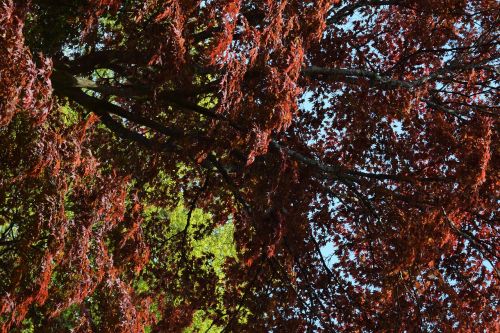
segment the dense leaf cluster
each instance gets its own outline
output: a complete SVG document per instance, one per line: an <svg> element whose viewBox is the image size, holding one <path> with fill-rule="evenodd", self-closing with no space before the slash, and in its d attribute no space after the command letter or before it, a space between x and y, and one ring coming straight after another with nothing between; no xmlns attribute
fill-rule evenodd
<svg viewBox="0 0 500 333"><path fill-rule="evenodd" d="M214 331L283 332L346 332L499 331L499 159L498 104L500 4L493 0L361 0L205 0L80 0L76 1L0 0L0 326L3 331L151 332Z"/></svg>

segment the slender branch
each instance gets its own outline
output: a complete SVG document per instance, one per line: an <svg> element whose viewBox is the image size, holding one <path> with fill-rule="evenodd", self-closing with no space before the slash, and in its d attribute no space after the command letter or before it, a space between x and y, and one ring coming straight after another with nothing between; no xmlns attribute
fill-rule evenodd
<svg viewBox="0 0 500 333"><path fill-rule="evenodd" d="M464 231L458 228L449 218L444 208L442 206L442 212L446 222L454 232L470 241L472 246L478 251L479 251L484 258L488 261L492 268L498 278L500 278L500 273L496 266L487 256L484 252L485 251L492 256L498 260L498 257L493 251L483 244L475 236Z"/></svg>
<svg viewBox="0 0 500 333"><path fill-rule="evenodd" d="M359 1L353 4L347 5L341 8L331 16L327 20L327 24L333 24L340 23L340 21L348 16L353 14L357 9L368 6L373 7L377 7L387 5L398 5L398 0L393 0L391 1Z"/></svg>
<svg viewBox="0 0 500 333"><path fill-rule="evenodd" d="M95 51L79 57L73 60L62 62L57 62L56 65L68 67L73 74L79 74L89 72L98 68L110 68L121 63L143 65L147 63L146 58L143 54L137 51L107 49L109 50L103 50Z"/></svg>
<svg viewBox="0 0 500 333"><path fill-rule="evenodd" d="M431 107L438 110L442 111L451 115L461 120L461 121L465 121L468 120L455 111L433 101L429 99L423 98L421 100Z"/></svg>
<svg viewBox="0 0 500 333"><path fill-rule="evenodd" d="M199 188L197 192L190 205L190 206L187 217L187 221L185 226L182 232L186 235L190 225L192 213L196 207L196 204L199 198L203 192L207 189L208 185L209 174L207 174L206 178L203 185Z"/></svg>
<svg viewBox="0 0 500 333"><path fill-rule="evenodd" d="M298 256L294 253L286 237L285 237L283 241L284 245L288 252L294 259L294 261L298 268L304 280L306 288L310 290L311 294L316 301L323 312L324 314L328 314L328 312L324 305L322 300L318 295L315 289L315 288L312 287L308 277L306 269L303 267Z"/></svg>
<svg viewBox="0 0 500 333"><path fill-rule="evenodd" d="M344 77L350 79L361 78L365 78L370 80L387 86L391 88L400 87L408 89L413 89L421 86L430 81L443 78L444 75L449 74L456 70L460 71L472 69L491 69L486 65L491 61L496 60L500 56L494 56L475 63L464 64L453 61L449 62L449 65L437 70L430 74L414 80L409 81L396 79L385 75L364 69L352 68L334 68L315 66L310 66L302 69L302 75L313 77L320 75L340 78Z"/></svg>
<svg viewBox="0 0 500 333"><path fill-rule="evenodd" d="M246 213L250 216L252 211L250 206L243 197L242 197L238 187L231 178L225 169L213 154L210 154L207 158L208 162L216 168L228 186L238 202L242 205Z"/></svg>
<svg viewBox="0 0 500 333"><path fill-rule="evenodd" d="M138 114L130 112L110 102L93 97L83 92L78 85L78 81L73 81L74 77L64 75L58 75L56 70L52 78L52 81L55 91L60 93L86 108L96 113L100 116L111 113L119 116L140 125L146 126L157 131L162 134L172 137L179 138L185 135L182 131L174 128L165 126L155 121L149 119Z"/></svg>
<svg viewBox="0 0 500 333"><path fill-rule="evenodd" d="M414 88L422 84L428 80L408 81L399 80L384 76L374 72L362 69L335 68L331 68L314 66L303 68L302 73L303 75L312 77L320 75L327 76L337 77L356 78L366 78L379 83L386 85L390 87L401 87L405 88L410 89Z"/></svg>
<svg viewBox="0 0 500 333"><path fill-rule="evenodd" d="M452 181L452 179L441 177L416 177L394 174L396 175L377 173L371 173L347 169L337 165L328 165L316 159L307 157L300 153L284 146L274 140L271 139L270 146L276 149L285 151L289 156L303 164L316 168L323 172L341 180L346 181L351 184L354 183L359 182L359 177L361 177L379 180L392 180L400 182L407 182L411 183L417 181L429 182L446 181Z"/></svg>

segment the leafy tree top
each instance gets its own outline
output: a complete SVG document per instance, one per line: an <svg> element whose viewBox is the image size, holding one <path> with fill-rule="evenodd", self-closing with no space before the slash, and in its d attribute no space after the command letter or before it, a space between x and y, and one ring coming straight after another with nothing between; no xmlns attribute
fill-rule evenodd
<svg viewBox="0 0 500 333"><path fill-rule="evenodd" d="M86 0L59 2L40 0L0 0L0 324L4 332L30 324L51 331L180 332L188 327L192 330L301 332L306 331L498 331L498 251L499 139L498 135L499 3L491 0L406 1L270 0L174 0L170 1ZM180 201L184 202L182 225L172 219ZM229 243L215 241L222 231Z"/></svg>

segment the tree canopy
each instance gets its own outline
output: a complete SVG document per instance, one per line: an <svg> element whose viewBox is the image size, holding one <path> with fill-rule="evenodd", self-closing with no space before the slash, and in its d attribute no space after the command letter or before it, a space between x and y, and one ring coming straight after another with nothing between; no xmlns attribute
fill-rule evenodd
<svg viewBox="0 0 500 333"><path fill-rule="evenodd" d="M499 331L499 150L500 4L494 0L251 0L76 0L72 1L0 0L0 325L2 332L402 332Z"/></svg>

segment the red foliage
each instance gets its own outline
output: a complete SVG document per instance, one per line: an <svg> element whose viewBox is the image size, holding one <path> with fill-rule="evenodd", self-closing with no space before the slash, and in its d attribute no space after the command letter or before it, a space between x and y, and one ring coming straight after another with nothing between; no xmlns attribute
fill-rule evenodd
<svg viewBox="0 0 500 333"><path fill-rule="evenodd" d="M36 18L59 7L42 1L18 2L3 0L0 10L0 256L3 268L0 277L0 322L5 333L28 317L57 331L62 313L78 306L76 328L82 331L141 332L147 325L154 331L180 331L191 323L195 310L214 308L218 278L203 268L212 258L188 258L189 244L185 236L165 238L169 222L159 214L147 217L145 206L173 209L181 193L186 203L207 210L214 218L196 236L210 234L219 223L234 223L238 259L226 262L223 299L226 312L211 311L214 324L231 331L377 331L498 331L499 272L498 245L499 145L498 128L499 4L491 0L405 1L184 0L135 2L106 0L79 2L58 19L67 28L55 45L36 58L32 53L46 50L33 41L42 24ZM69 104L79 117L69 122L60 106ZM137 289L137 281L147 281L148 292ZM247 321L238 320L243 311L250 317Z"/></svg>

